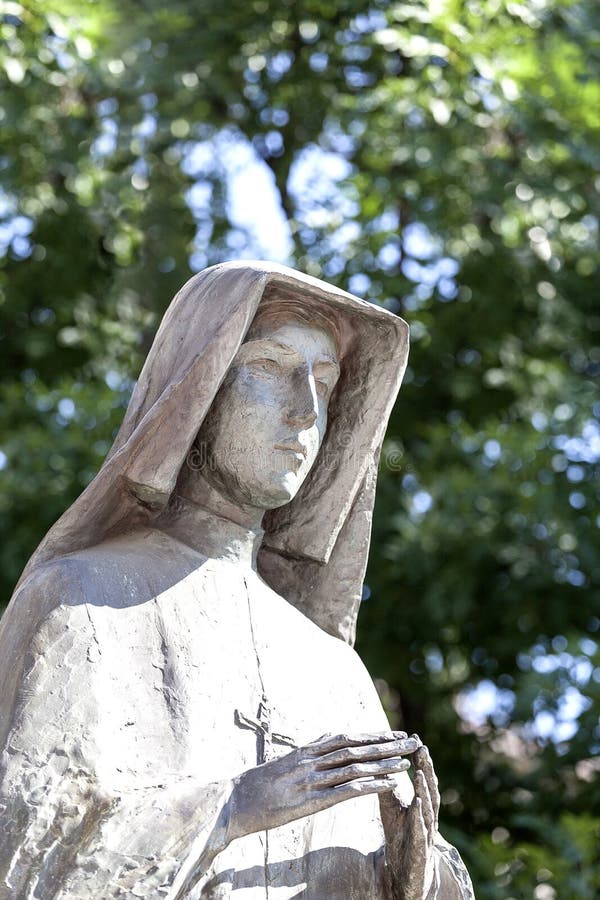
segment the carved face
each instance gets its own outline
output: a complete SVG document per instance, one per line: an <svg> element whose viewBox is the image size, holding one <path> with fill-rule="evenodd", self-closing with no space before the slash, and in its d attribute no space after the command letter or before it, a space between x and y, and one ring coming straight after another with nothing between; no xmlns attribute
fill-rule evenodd
<svg viewBox="0 0 600 900"><path fill-rule="evenodd" d="M263 509L272 509L287 503L295 496L315 461L326 429L328 403L339 374L338 359L333 339L325 330L290 318L252 331L234 359L226 379L215 399L197 440L207 460L203 473L228 499Z"/></svg>

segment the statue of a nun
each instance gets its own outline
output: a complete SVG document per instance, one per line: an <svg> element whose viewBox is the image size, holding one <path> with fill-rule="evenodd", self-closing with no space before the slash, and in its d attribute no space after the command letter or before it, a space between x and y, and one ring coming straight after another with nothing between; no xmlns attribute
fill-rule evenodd
<svg viewBox="0 0 600 900"><path fill-rule="evenodd" d="M391 731L371 679L352 647L368 549L377 462L385 427L407 360L407 327L401 319L317 280L273 264L240 262L215 266L193 277L174 298L158 331L112 450L96 478L49 532L28 564L0 626L0 897L4 900L103 900L110 898L208 898L338 900L466 900L474 895L459 854L437 832L439 793L429 754L417 737Z"/></svg>

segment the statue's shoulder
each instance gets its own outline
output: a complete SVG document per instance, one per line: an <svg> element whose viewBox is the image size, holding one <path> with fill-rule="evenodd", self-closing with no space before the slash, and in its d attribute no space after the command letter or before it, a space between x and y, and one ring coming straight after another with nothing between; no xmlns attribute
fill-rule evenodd
<svg viewBox="0 0 600 900"><path fill-rule="evenodd" d="M15 592L0 622L0 679L4 687L3 706L7 710L23 689L28 697L39 679L52 669L58 676L65 659L74 661L83 657L93 638L92 627L85 604L84 571L78 561L68 557L59 557L34 567ZM0 728L0 741L4 739Z"/></svg>
<svg viewBox="0 0 600 900"><path fill-rule="evenodd" d="M12 598L8 612L14 607L18 607L21 617L25 616L28 610L41 612L66 603L67 599L82 591L84 570L80 562L75 556L67 555L54 558L44 563L36 565L27 577L19 586Z"/></svg>
<svg viewBox="0 0 600 900"><path fill-rule="evenodd" d="M14 630L25 641L37 641L41 635L47 641L58 638L64 630L72 628L74 633L80 633L88 628L89 622L85 609L86 596L90 591L89 570L84 561L69 555L55 558L35 567L15 592L2 620L2 631L7 632Z"/></svg>
<svg viewBox="0 0 600 900"><path fill-rule="evenodd" d="M39 622L51 615L55 619L78 618L85 614L79 607L103 602L107 587L114 593L118 593L119 586L129 584L145 572L149 560L155 560L159 554L168 552L168 542L158 533L148 529L111 539L90 547L56 557L35 567L19 587L11 602L11 607L18 608L20 617L27 616L28 612Z"/></svg>
<svg viewBox="0 0 600 900"><path fill-rule="evenodd" d="M144 560L172 552L173 541L161 531L151 528L141 528L122 535L108 538L99 543L54 559L48 566L54 566L74 577L92 578L97 574L103 575L105 566L116 566L121 570L139 565Z"/></svg>

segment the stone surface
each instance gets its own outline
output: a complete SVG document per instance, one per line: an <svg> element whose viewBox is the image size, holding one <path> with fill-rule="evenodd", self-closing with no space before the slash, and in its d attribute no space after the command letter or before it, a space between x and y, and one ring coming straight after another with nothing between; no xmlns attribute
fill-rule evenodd
<svg viewBox="0 0 600 900"><path fill-rule="evenodd" d="M351 646L367 554L379 448L406 362L408 329L400 319L314 279L272 264L243 262L214 267L188 281L168 310L141 374L116 442L96 479L51 530L29 562L0 626L1 719L0 898L260 898L465 900L474 896L459 855L438 834L439 792L430 756L417 737L391 732L370 677Z"/></svg>

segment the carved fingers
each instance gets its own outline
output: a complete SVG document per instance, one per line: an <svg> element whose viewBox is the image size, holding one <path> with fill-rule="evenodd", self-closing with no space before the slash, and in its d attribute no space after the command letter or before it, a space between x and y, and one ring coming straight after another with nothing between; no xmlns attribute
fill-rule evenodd
<svg viewBox="0 0 600 900"><path fill-rule="evenodd" d="M414 753L421 745L420 739L416 738L398 737L388 734L381 738L375 735L360 736L345 743L340 746L341 735L331 739L327 738L322 743L316 742L307 748L309 755L315 759L315 765L317 769L328 769L346 765L353 762L364 762L376 760L382 760L395 756Z"/></svg>
<svg viewBox="0 0 600 900"><path fill-rule="evenodd" d="M414 784L415 796L413 802L414 807L413 814L414 821L413 826L416 830L416 836L421 844L424 839L428 850L433 844L433 840L435 832L435 816L431 799L427 783L421 771L416 771L414 779Z"/></svg>
<svg viewBox="0 0 600 900"><path fill-rule="evenodd" d="M418 776L420 775L419 782L424 782L428 801L428 812L431 811L431 826L435 832L438 827L439 811L441 802L437 777L435 773L432 761L427 747L421 746L414 755L413 760ZM421 790L420 796L426 792ZM416 787L417 777L415 780L415 789Z"/></svg>
<svg viewBox="0 0 600 900"><path fill-rule="evenodd" d="M415 753L421 742L416 738L398 737L392 733L326 736L305 748L311 770L310 779L311 786L318 791L329 791L338 803L343 798L357 794L389 791L394 787L390 777L409 768L411 763L403 756Z"/></svg>
<svg viewBox="0 0 600 900"><path fill-rule="evenodd" d="M365 747L376 745L390 744L407 737L406 732L386 732L350 734L326 734L302 748L308 753L319 756L338 750L345 750L356 747ZM411 737L419 747L421 742L415 735Z"/></svg>
<svg viewBox="0 0 600 900"><path fill-rule="evenodd" d="M438 820L440 804L440 797L437 780L429 752L425 746L421 746L414 754L413 759L415 770L413 785L415 794L409 812L411 835L413 845L419 845L419 849L429 856L433 846L438 827Z"/></svg>
<svg viewBox="0 0 600 900"><path fill-rule="evenodd" d="M231 806L232 818L231 831L237 836L272 827L315 813L345 800L365 794L381 794L392 791L396 784L394 776L410 767L407 756L415 753L422 743L416 738L388 732L384 733L349 735L326 735L307 745L241 774L236 780Z"/></svg>
<svg viewBox="0 0 600 900"><path fill-rule="evenodd" d="M357 763L329 768L324 771L317 769L312 778L313 785L317 788L324 788L363 778L380 778L407 770L410 766L409 761L399 757L388 757L388 758L371 762ZM391 788L388 782L387 789Z"/></svg>
<svg viewBox="0 0 600 900"><path fill-rule="evenodd" d="M381 794L389 792L393 789L393 781L389 775L388 776L357 779L330 787L325 790L318 791L316 795L321 797L324 804L323 808L351 799L368 794Z"/></svg>
<svg viewBox="0 0 600 900"><path fill-rule="evenodd" d="M421 744L410 759L415 771L413 781L414 795L409 807L403 806L392 794L380 796L380 805L386 840L386 857L394 886L393 896L402 900L424 900L433 884L435 855L434 844L437 835L440 798L437 779L428 749ZM418 740L417 735L412 735L412 740Z"/></svg>

